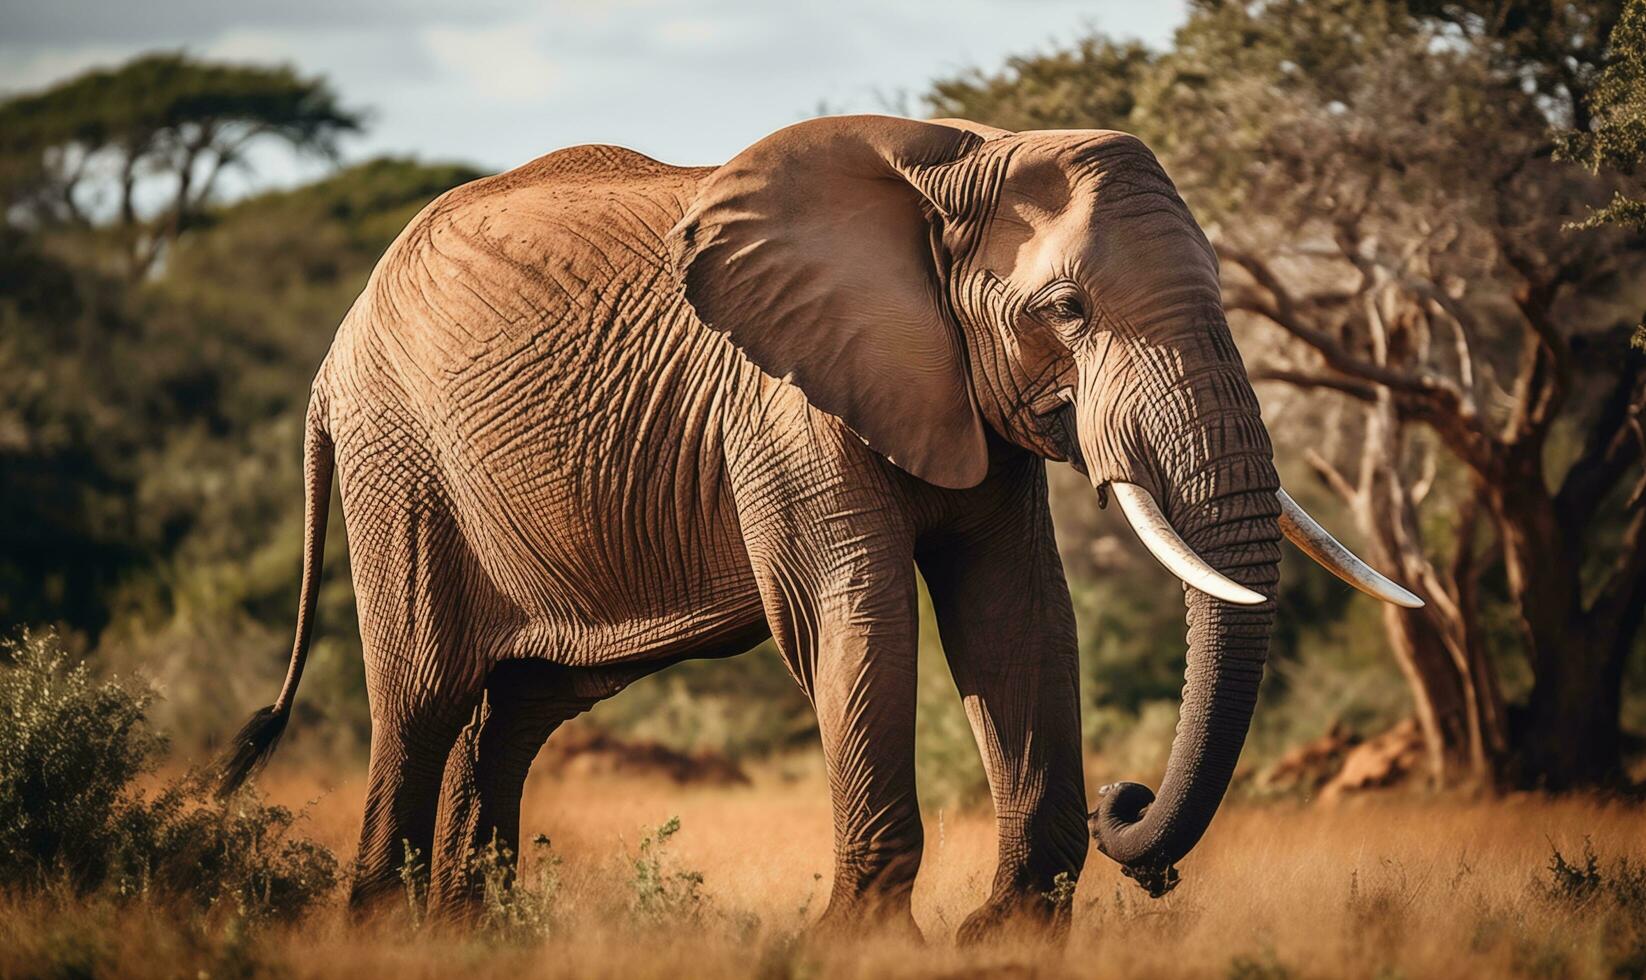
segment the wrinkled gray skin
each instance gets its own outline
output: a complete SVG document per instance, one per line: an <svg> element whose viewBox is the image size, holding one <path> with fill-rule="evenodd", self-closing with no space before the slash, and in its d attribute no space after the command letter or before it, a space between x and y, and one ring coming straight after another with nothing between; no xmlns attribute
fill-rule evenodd
<svg viewBox="0 0 1646 980"><path fill-rule="evenodd" d="M1059 874L1079 875L1087 851L1074 620L1049 517L1043 460L1071 460L1098 486L1128 480L1152 492L1182 537L1229 578L1271 596L1279 558L1272 448L1221 309L1214 253L1153 156L1135 137L1100 131L1006 133L966 123L843 116L780 130L719 169L676 169L612 147L576 147L453 191L430 205L393 244L343 325L314 385L307 439L309 534L298 642L286 688L242 733L227 769L230 785L256 767L284 726L306 649L334 459L349 531L374 728L355 903L394 892L404 841L433 856L436 901L454 905L471 894L457 870L460 854L498 834L513 847L522 781L535 751L557 724L671 661L738 654L769 633L818 713L835 815L835 873L826 924L863 916L913 929L908 899L923 848L914 774L916 566L928 581L947 655L985 762L998 821L998 868L991 897L961 928L972 939L1014 919L1063 928L1067 914L1044 899ZM1273 602L1237 607L1188 589L1189 650L1182 716L1159 799L1133 783L1104 792L1089 827L1102 851L1159 891L1163 871L1198 842L1222 799L1247 730L1270 635Z"/></svg>

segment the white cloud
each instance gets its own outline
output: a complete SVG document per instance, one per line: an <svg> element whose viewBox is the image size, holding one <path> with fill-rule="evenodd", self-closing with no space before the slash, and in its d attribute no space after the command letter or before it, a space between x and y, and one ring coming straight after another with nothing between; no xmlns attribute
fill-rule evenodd
<svg viewBox="0 0 1646 980"><path fill-rule="evenodd" d="M530 24L517 22L482 28L470 28L447 24L422 28L420 35L423 45L437 63L455 75L475 97L503 104L532 103L541 101L555 86L561 71L544 50L537 30Z"/></svg>
<svg viewBox="0 0 1646 980"><path fill-rule="evenodd" d="M695 18L676 18L663 21L655 28L654 35L666 46L680 48L697 48L713 42L723 37L725 33L723 25L705 19Z"/></svg>
<svg viewBox="0 0 1646 980"><path fill-rule="evenodd" d="M0 43L0 92L25 92L38 89L96 66L117 63L137 53L137 49L126 45L105 44L41 47L26 50L10 44Z"/></svg>

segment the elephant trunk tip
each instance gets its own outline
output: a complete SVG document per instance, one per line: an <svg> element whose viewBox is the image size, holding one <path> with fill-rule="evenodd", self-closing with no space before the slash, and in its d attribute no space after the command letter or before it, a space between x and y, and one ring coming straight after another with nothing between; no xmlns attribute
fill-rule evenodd
<svg viewBox="0 0 1646 980"><path fill-rule="evenodd" d="M1180 883L1180 875L1172 860L1161 853L1161 849L1142 839L1142 822L1155 797L1154 792L1144 785L1133 782L1120 782L1100 787L1097 808L1089 815L1089 829L1099 851L1119 863L1123 874L1133 879L1154 898L1161 898Z"/></svg>

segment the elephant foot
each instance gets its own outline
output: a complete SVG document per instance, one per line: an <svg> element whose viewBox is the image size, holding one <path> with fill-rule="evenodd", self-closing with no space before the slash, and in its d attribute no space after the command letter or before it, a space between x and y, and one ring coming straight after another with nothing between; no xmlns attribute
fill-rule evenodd
<svg viewBox="0 0 1646 980"><path fill-rule="evenodd" d="M1066 887L1060 885L1051 893L1032 892L993 897L964 920L956 934L956 942L962 946L998 942L1005 939L1037 941L1060 944L1066 940L1071 919L1072 884Z"/></svg>
<svg viewBox="0 0 1646 980"><path fill-rule="evenodd" d="M436 883L431 889L427 899L426 916L428 921L456 927L471 926L478 922L484 909L483 886L463 876L461 880Z"/></svg>
<svg viewBox="0 0 1646 980"><path fill-rule="evenodd" d="M882 937L924 945L926 939L914 919L907 895L897 899L855 903L849 906L831 903L820 919L805 931L805 940L815 940L830 944L861 939L867 933Z"/></svg>
<svg viewBox="0 0 1646 980"><path fill-rule="evenodd" d="M356 877L351 887L347 906L349 921L356 926L366 926L400 915L414 915L420 919L424 914L424 903L427 897L427 885L423 882L408 883L397 880L378 878L368 879ZM415 897L410 893L413 888L418 889Z"/></svg>

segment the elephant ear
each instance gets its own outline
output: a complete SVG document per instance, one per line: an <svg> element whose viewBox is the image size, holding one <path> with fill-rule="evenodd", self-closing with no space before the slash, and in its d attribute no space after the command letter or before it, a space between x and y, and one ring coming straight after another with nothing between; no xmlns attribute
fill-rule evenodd
<svg viewBox="0 0 1646 980"><path fill-rule="evenodd" d="M939 222L954 210L944 207L942 187L958 185L949 167L982 141L956 128L882 116L847 116L813 120L788 127L758 142L704 179L693 202L670 234L670 248L688 300L704 324L723 332L763 371L797 386L814 406L840 418L872 448L902 469L937 486L962 489L979 483L989 468L983 426L969 386L963 345L943 295Z"/></svg>

